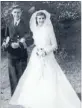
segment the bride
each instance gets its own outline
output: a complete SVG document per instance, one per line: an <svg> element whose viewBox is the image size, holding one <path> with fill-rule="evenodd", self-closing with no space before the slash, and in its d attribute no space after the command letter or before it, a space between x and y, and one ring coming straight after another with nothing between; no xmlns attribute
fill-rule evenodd
<svg viewBox="0 0 82 108"><path fill-rule="evenodd" d="M25 108L80 108L80 101L78 97L72 87L68 80L61 69L54 56L53 51L56 51L57 49L57 43L55 35L52 24L50 20L50 13L49 13L45 10L38 10L40 11L36 11L31 17L30 22L30 28L33 34L34 42L35 42L35 46L33 50L27 67L22 77L21 77L17 87L10 101L10 104L15 105L21 105Z"/></svg>

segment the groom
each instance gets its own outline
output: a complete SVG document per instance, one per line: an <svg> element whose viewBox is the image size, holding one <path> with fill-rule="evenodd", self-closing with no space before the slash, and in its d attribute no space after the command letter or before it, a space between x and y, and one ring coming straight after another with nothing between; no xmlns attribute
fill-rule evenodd
<svg viewBox="0 0 82 108"><path fill-rule="evenodd" d="M23 73L26 67L27 63L28 54L27 51L27 47L28 43L32 44L33 40L31 39L28 40L28 37L29 31L23 20L21 19L22 11L21 7L18 5L14 5L12 8L12 13L13 19L10 23L8 27L6 27L6 34L5 32L6 37L5 41L3 43L4 48L7 50L8 54L8 64L9 74L11 89L11 94L13 94L19 80L19 79Z"/></svg>

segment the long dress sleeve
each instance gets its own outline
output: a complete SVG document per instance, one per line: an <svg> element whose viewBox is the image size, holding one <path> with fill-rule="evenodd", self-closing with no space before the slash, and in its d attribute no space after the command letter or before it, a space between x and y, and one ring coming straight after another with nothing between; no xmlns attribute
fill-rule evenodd
<svg viewBox="0 0 82 108"><path fill-rule="evenodd" d="M50 35L50 37L51 49L53 51L57 50L57 42L56 37L54 31L52 31Z"/></svg>
<svg viewBox="0 0 82 108"><path fill-rule="evenodd" d="M58 46L57 47L57 42L55 34L53 30L53 28L52 28L48 31L49 33L48 37L50 41L50 42L49 46L45 48L45 50L48 54L49 53L53 51L56 51Z"/></svg>

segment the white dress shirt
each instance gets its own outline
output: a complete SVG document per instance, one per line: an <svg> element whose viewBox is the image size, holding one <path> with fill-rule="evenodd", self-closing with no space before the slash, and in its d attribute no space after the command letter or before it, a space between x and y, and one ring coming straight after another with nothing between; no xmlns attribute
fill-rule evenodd
<svg viewBox="0 0 82 108"><path fill-rule="evenodd" d="M14 20L14 25L17 26L18 26L18 25L20 21L20 19L18 20Z"/></svg>

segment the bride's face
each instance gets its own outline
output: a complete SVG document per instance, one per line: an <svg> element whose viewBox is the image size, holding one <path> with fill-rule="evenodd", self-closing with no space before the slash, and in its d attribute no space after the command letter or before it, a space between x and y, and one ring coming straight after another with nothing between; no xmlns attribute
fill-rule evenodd
<svg viewBox="0 0 82 108"><path fill-rule="evenodd" d="M44 24L45 20L46 19L44 15L39 15L41 16L37 16L37 22L38 26L42 26Z"/></svg>

